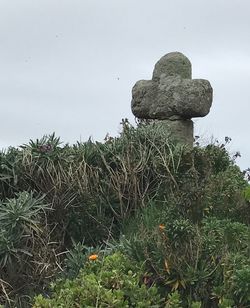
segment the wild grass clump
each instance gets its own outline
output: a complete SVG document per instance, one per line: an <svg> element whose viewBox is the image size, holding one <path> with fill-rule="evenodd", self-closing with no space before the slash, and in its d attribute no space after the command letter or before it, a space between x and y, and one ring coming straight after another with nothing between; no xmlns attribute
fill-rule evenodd
<svg viewBox="0 0 250 308"><path fill-rule="evenodd" d="M248 196L249 186L242 173L228 153L225 145L213 144L191 148L172 142L162 127L155 124L139 124L136 129L124 119L120 136L114 138L107 136L104 142L79 142L73 145L64 144L53 134L28 143L17 149L11 148L0 154L0 221L2 228L0 239L1 294L0 302L11 307L29 307L35 294L41 293L45 297L54 298L46 300L41 296L36 299L38 307L52 307L64 289L70 287L75 295L83 289L75 289L75 284L91 274L85 271L85 264L89 264L88 255L92 253L101 256L103 261L91 263L91 270L95 263L99 264L98 271L90 280L96 282L109 254L121 253L121 262L135 262L138 266L143 264L143 270L138 268L130 281L139 293L156 292L155 301L161 300L160 307L210 307L232 303L236 305L248 305L248 280L249 226L250 209ZM97 291L102 293L102 300L117 300L132 307L132 297L122 289L127 283L119 275L116 287L107 284L101 291L99 279ZM49 289L49 281L57 280L54 290ZM240 260L241 266L232 265L231 260ZM115 289L119 298L113 298ZM84 297L91 297L87 290Z"/></svg>

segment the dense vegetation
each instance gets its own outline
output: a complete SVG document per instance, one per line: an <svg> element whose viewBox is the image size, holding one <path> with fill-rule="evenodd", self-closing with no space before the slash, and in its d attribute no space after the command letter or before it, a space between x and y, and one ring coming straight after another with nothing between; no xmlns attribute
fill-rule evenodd
<svg viewBox="0 0 250 308"><path fill-rule="evenodd" d="M123 121L123 130L118 138L107 137L103 143L90 141L71 146L62 144L55 135L47 136L17 148L11 148L0 154L0 303L5 307L30 307L41 308L52 307L213 307L250 307L250 202L250 188L246 178L248 173L243 174L235 163L235 157L231 158L225 147L230 138L225 138L225 144L216 143L203 146L196 145L191 149L168 139L161 126L141 124L135 129L127 121Z"/></svg>

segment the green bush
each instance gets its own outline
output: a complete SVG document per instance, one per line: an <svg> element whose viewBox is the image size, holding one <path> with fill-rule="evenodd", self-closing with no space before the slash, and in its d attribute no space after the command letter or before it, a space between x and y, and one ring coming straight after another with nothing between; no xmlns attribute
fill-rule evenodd
<svg viewBox="0 0 250 308"><path fill-rule="evenodd" d="M63 271L61 274L62 277L71 279L76 277L81 269L85 266L86 261L88 260L88 256L92 255L93 254L97 254L100 256L102 256L104 252L107 254L109 250L104 250L97 246L95 247L91 247L87 246L83 243L75 243L74 241L72 248L66 253L65 258L62 265L63 267Z"/></svg>
<svg viewBox="0 0 250 308"><path fill-rule="evenodd" d="M235 302L237 302L241 304L246 304L250 305L250 265L249 265L247 266L246 266L241 269L235 271L231 278L231 284L230 289L232 296L235 300Z"/></svg>
<svg viewBox="0 0 250 308"><path fill-rule="evenodd" d="M203 225L201 229L203 236L204 248L206 255L219 255L223 252L234 252L241 251L242 254L247 254L249 249L250 237L250 230L248 226L244 224L238 222L234 222L225 219L221 220L214 217L203 220Z"/></svg>
<svg viewBox="0 0 250 308"><path fill-rule="evenodd" d="M244 254L237 252L233 253L229 253L224 256L222 264L223 272L223 282L220 286L214 287L214 295L218 298L221 303L229 301L234 308L234 305L245 307L248 307L250 304L250 296L249 298L250 290L250 271L249 254Z"/></svg>
<svg viewBox="0 0 250 308"><path fill-rule="evenodd" d="M7 151L3 152L0 153L0 199L2 200L8 198L13 198L15 193L21 190L18 184L19 179L22 175L22 171L20 167L21 166L19 153L21 152L20 150L13 147L10 147Z"/></svg>
<svg viewBox="0 0 250 308"><path fill-rule="evenodd" d="M173 308L180 308L182 307L181 303L182 304L179 293L176 291L174 292L169 294L168 296L168 300L166 306L166 307Z"/></svg>
<svg viewBox="0 0 250 308"><path fill-rule="evenodd" d="M1 302L7 297L10 304L11 298L16 296L16 292L27 292L27 289L32 289L32 285L38 283L41 278L49 272L45 270L42 274L37 274L45 265L47 261L46 255L50 253L49 249L47 246L47 240L46 218L45 211L50 210L44 201L44 196L40 197L34 197L33 193L23 192L17 194L15 198L9 199L0 203L0 223L1 227L0 236L0 264L2 287L3 292L0 296Z"/></svg>
<svg viewBox="0 0 250 308"><path fill-rule="evenodd" d="M222 220L212 217L202 220L202 224L194 224L191 220L185 219L182 214L178 209L174 211L174 205L166 203L151 204L151 206L142 211L124 227L125 236L121 237L121 242L119 248L125 253L139 262L146 261L147 270L152 273L151 281L155 281L162 291L162 296L172 290L179 290L183 305L186 307L190 301L201 301L205 308L213 305L220 299L225 298L234 300L235 304L248 303L246 297L248 293L248 281L247 271L245 267L238 270L237 263L232 263L229 268L228 255L239 252L243 259L239 260L239 264L244 265L243 261L249 256L250 230L247 225L227 219ZM244 283L244 289L242 286L242 300L239 295L233 296L236 291L236 285L240 285L241 278ZM224 291L215 295L214 290L218 288ZM228 277L226 271L234 272L235 274ZM229 287L227 281L232 281ZM226 288L231 291L225 292Z"/></svg>
<svg viewBox="0 0 250 308"><path fill-rule="evenodd" d="M146 273L144 271L143 266L140 266L120 253L117 253L107 256L100 260L91 260L86 263L84 269L81 270L79 275L73 280L59 281L53 285L53 292L51 298L46 298L41 295L37 296L34 303L33 308L76 307L156 307L160 307L163 301L158 294L155 286L147 287L143 282L143 277Z"/></svg>
<svg viewBox="0 0 250 308"><path fill-rule="evenodd" d="M33 195L26 192L18 193L15 199L7 199L7 201L0 203L0 217L1 231L0 236L2 245L0 247L0 265L2 268L10 264L13 265L14 259L18 259L20 254L28 256L32 254L30 247L32 247L31 243L35 240L41 231L39 228L40 224L40 220L44 210L49 208L43 202L44 197L39 198L34 198Z"/></svg>
<svg viewBox="0 0 250 308"><path fill-rule="evenodd" d="M0 259L2 266L1 278L5 289L0 289L2 302L12 302L16 295L27 298L36 292L47 292L48 282L58 276L75 278L83 264L90 247L97 251L112 241L116 243L121 235L121 240L113 250L121 250L135 259L139 263L144 262L147 269L151 274L146 284L158 283L163 297L178 291L182 306L198 305L201 301L204 308L232 301L246 301L245 293L232 295L225 292L225 264L228 255L238 252L245 258L249 252L247 230L250 220L249 185L225 147L230 138L225 138L225 144L214 143L204 147L196 146L192 149L176 143L169 139L163 127L154 123L147 125L140 123L136 129L124 119L120 135L115 138L107 136L104 142L94 142L90 139L86 142L79 142L72 146L61 143L60 139L53 134L30 142L17 149L11 148L0 154L0 192L1 206L4 210L18 198L14 216L6 216L2 213L4 227L0 233ZM44 208L35 212L34 208L19 206L22 202L18 195L24 191L35 200L44 195L42 204L50 204L50 209ZM243 278L247 280L247 270L234 266L229 270L235 274L230 277L231 284L228 290L234 290ZM24 282L31 280L30 287ZM11 261L15 266L7 265Z"/></svg>
<svg viewBox="0 0 250 308"><path fill-rule="evenodd" d="M209 145L205 147L195 147L193 151L193 164L191 168L185 169L179 178L179 182L180 192L176 191L175 198L175 203L179 203L193 221L200 222L204 217L215 216L218 218L229 218L249 224L250 211L250 207L244 198L243 193L248 185L239 167L235 165L235 161L231 158L226 150L224 145Z"/></svg>

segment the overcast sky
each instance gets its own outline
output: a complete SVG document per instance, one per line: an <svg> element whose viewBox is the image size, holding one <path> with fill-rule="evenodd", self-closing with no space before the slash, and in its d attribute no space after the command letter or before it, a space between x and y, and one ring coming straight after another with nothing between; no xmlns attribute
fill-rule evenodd
<svg viewBox="0 0 250 308"><path fill-rule="evenodd" d="M85 141L91 136L96 140L103 140L106 134L117 135L119 131L119 124L122 118L127 118L134 124L134 118L130 110L131 90L136 81L151 78L154 65L164 54L174 51L181 51L191 60L193 67L193 78L201 78L209 80L214 90L214 100L210 114L206 117L195 120L195 133L208 140L213 136L223 141L225 136L230 136L233 140L229 151L240 151L242 156L237 162L243 169L250 166L250 147L249 143L250 129L250 0L0 0L0 147L15 146L25 143L32 139L54 132L66 142Z"/></svg>

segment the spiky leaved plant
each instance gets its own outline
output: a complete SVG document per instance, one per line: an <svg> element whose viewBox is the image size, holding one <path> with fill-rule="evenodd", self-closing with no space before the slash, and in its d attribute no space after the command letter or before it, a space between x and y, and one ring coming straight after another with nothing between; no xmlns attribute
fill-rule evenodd
<svg viewBox="0 0 250 308"><path fill-rule="evenodd" d="M0 223L1 227L0 236L0 263L1 281L6 283L5 287L1 283L2 289L0 289L0 299L4 304L7 297L11 298L11 294L24 287L28 282L28 278L31 285L34 278L34 273L37 269L37 265L35 261L37 258L37 245L42 250L46 244L42 236L46 224L45 213L49 208L44 202L44 196L38 197L34 197L33 193L23 192L17 194L15 198L9 199L3 202L0 202Z"/></svg>

